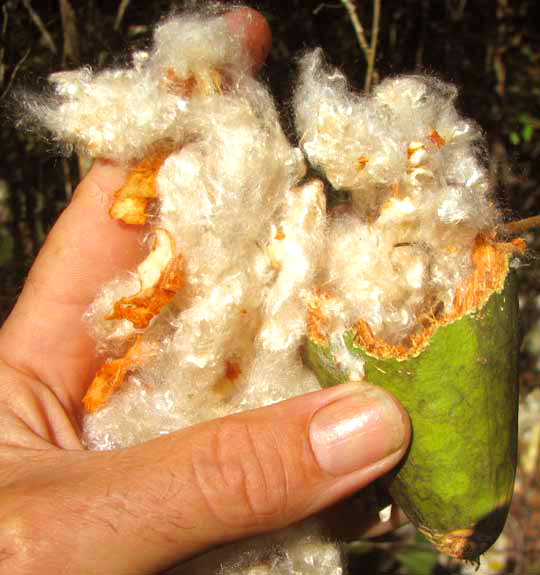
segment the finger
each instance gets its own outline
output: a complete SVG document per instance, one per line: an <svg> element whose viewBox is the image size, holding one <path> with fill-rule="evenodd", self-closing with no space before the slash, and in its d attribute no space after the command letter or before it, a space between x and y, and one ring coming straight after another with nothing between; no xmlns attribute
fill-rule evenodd
<svg viewBox="0 0 540 575"><path fill-rule="evenodd" d="M64 212L51 232L34 265L15 308L0 332L0 357L13 367L24 371L46 383L69 410L78 409L80 400L96 369L96 357L94 343L88 335L81 319L82 314L94 298L100 286L126 269L131 269L144 258L140 242L145 230L138 227L130 227L110 219L108 212L115 191L125 182L127 173L120 168L98 160L88 175L80 184L71 203ZM252 9L244 8L232 11L225 16L233 33L242 35L247 48L252 53L254 70L260 67L269 49L271 33L264 17Z"/></svg>
<svg viewBox="0 0 540 575"><path fill-rule="evenodd" d="M272 38L271 31L267 21L262 14L251 8L247 7L241 7L226 14L225 17L231 30L235 33L239 34L244 40L244 44L253 61L252 70L254 74L260 69L265 61L270 50Z"/></svg>
<svg viewBox="0 0 540 575"><path fill-rule="evenodd" d="M41 568L46 564L53 573L65 559L65 549L70 548L70 556L80 561L90 558L91 564L70 565L72 572L97 573L140 573L155 572L215 545L283 527L300 520L350 495L390 470L405 453L410 433L407 415L394 399L380 389L366 384L347 384L261 409L202 424L129 449L112 452L67 452L68 477L51 464L59 482L43 481L44 489L39 501L34 501L26 521L32 525L37 548L29 545L23 529L18 529ZM65 499L77 514L58 514L58 502ZM78 534L74 548L73 532Z"/></svg>

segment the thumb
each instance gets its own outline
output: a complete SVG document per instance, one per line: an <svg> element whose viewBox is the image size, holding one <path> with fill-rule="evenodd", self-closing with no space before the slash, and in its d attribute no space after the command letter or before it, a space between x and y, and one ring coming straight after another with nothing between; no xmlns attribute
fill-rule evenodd
<svg viewBox="0 0 540 575"><path fill-rule="evenodd" d="M158 571L215 545L283 527L311 515L360 489L391 469L405 453L410 433L408 417L397 401L384 391L368 384L347 384L249 412L203 423L131 448L109 452L64 452L69 472L52 471L64 487L44 495L32 507L39 515L30 521L34 530L36 564L60 569L66 549L71 549L71 556L83 563L71 572L92 573L145 573ZM83 513L60 514L65 499L71 509L84 509ZM36 525L43 525L44 534L35 533Z"/></svg>

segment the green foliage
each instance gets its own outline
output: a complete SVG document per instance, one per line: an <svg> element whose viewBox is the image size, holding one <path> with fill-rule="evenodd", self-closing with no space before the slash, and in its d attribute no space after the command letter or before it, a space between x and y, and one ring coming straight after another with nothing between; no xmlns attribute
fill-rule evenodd
<svg viewBox="0 0 540 575"><path fill-rule="evenodd" d="M519 128L510 132L509 139L512 145L516 146L522 143L528 143L532 142L535 135L540 128L540 118L533 117L527 113L522 113L517 116L517 123L519 124Z"/></svg>
<svg viewBox="0 0 540 575"><path fill-rule="evenodd" d="M419 532L411 535L409 526L404 526L394 535L388 537L389 541L382 538L372 541L357 541L346 546L346 551L351 560L352 567L360 566L369 567L372 562L377 561L380 567L376 575L433 575L437 573L450 573L446 571L441 571L440 556ZM352 575L357 575L375 572L365 569L351 571Z"/></svg>
<svg viewBox="0 0 540 575"><path fill-rule="evenodd" d="M395 555L402 566L401 572L405 575L431 575L434 571L438 563L438 554L424 538L417 532L415 542L411 545L404 545Z"/></svg>

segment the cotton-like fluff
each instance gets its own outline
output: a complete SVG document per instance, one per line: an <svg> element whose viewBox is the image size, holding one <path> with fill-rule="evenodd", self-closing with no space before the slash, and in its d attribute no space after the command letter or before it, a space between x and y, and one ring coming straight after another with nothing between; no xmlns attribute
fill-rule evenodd
<svg viewBox="0 0 540 575"><path fill-rule="evenodd" d="M137 222L149 222L148 257L136 268L104 286L84 316L110 370L120 361L130 362L128 372L115 371L114 378L125 378L122 386L101 409L84 417L82 439L89 449L104 450L129 446L201 421L268 404L321 388L313 374L303 366L298 349L307 330L307 310L301 293L313 285L324 249L326 209L323 185L316 180L300 183L306 171L301 151L290 146L281 129L273 102L265 87L249 76L249 59L240 39L231 34L222 18L193 14L166 21L155 30L153 51L135 54L132 68L94 73L87 69L53 75L57 93L52 104L28 104L57 138L93 156L110 158L131 168L135 184L117 196L111 215L132 224L126 217L137 203ZM201 559L205 574L235 575L283 573L341 575L343 570L339 545L326 541L314 520L297 527L221 549ZM137 195L143 187L155 200L153 208ZM137 294L147 303L149 309L138 309ZM195 564L187 563L183 572L195 573ZM159 287L166 276L167 287Z"/></svg>
<svg viewBox="0 0 540 575"><path fill-rule="evenodd" d="M345 315L340 329L362 319L368 323L374 334L393 344L405 341L418 327L418 318L432 313L451 313L455 295L473 271L471 257L476 237L496 226L499 215L492 201L487 171L482 162L482 136L475 124L462 118L455 109L456 88L430 77L406 76L387 79L377 86L372 95L359 95L350 90L343 75L326 64L320 49L305 55L300 64L300 77L295 97L296 124L302 148L310 162L323 171L335 189L350 191L351 203L331 214L324 276L320 288L343 302Z"/></svg>
<svg viewBox="0 0 540 575"><path fill-rule="evenodd" d="M332 543L326 540L316 522L312 519L282 530L278 534L258 536L244 543L230 545L224 550L220 549L209 553L171 571L167 575L339 575L345 575L341 551ZM220 571L215 571L216 559L221 563Z"/></svg>
<svg viewBox="0 0 540 575"><path fill-rule="evenodd" d="M154 30L154 50L134 52L132 67L94 72L89 68L52 74L50 78L56 96L48 100L32 97L27 98L26 107L39 123L43 124L57 140L96 157L106 157L122 164L144 156L150 142L167 139L179 144L190 138L190 129L185 125L194 104L206 98L213 92L216 82L234 82L248 71L251 62L242 45L242 39L232 34L223 18L209 18L204 14L195 13L165 21ZM219 67L227 76L219 76L216 72Z"/></svg>
<svg viewBox="0 0 540 575"><path fill-rule="evenodd" d="M141 369L134 370L127 385L102 410L85 418L84 436L91 447L106 448L127 445L207 419L262 405L319 388L315 378L302 364L297 349L306 330L306 309L299 292L313 284L325 238L325 201L322 184L312 181L297 187L293 186L303 173L302 157L284 139L266 91L252 80L245 83L251 102L240 91L215 98L213 110L207 100L196 118L205 127L199 139L168 155L156 178L160 207L153 224L170 232L183 259L184 285L174 301L144 332L142 339L148 358ZM98 333L104 332L115 346L117 328L121 331L129 321L107 319L101 312L111 305L111 290L117 298L120 288L115 280L96 301L87 315ZM131 280L126 281L125 292L133 289Z"/></svg>

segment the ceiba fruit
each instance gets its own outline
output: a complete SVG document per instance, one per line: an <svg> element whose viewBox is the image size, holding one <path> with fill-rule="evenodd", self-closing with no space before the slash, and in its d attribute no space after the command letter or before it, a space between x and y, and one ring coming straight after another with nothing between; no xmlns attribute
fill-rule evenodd
<svg viewBox="0 0 540 575"><path fill-rule="evenodd" d="M400 505L414 525L444 554L463 559L475 559L492 545L503 528L511 500L516 464L518 391L517 378L518 344L518 310L515 278L509 271L510 251L523 249L523 242L498 243L492 238L478 236L472 255L474 270L466 285L457 290L452 314L437 316L435 311L429 316L418 319L418 331L402 345L391 345L373 335L368 325L360 319L345 332L343 339L351 358L363 360L365 381L385 387L400 400L410 415L413 431L410 449L402 464L384 479L393 500ZM316 325L323 320L312 304L312 326L303 351L304 359L325 387L348 380L347 369L332 348L331 340L323 338Z"/></svg>

